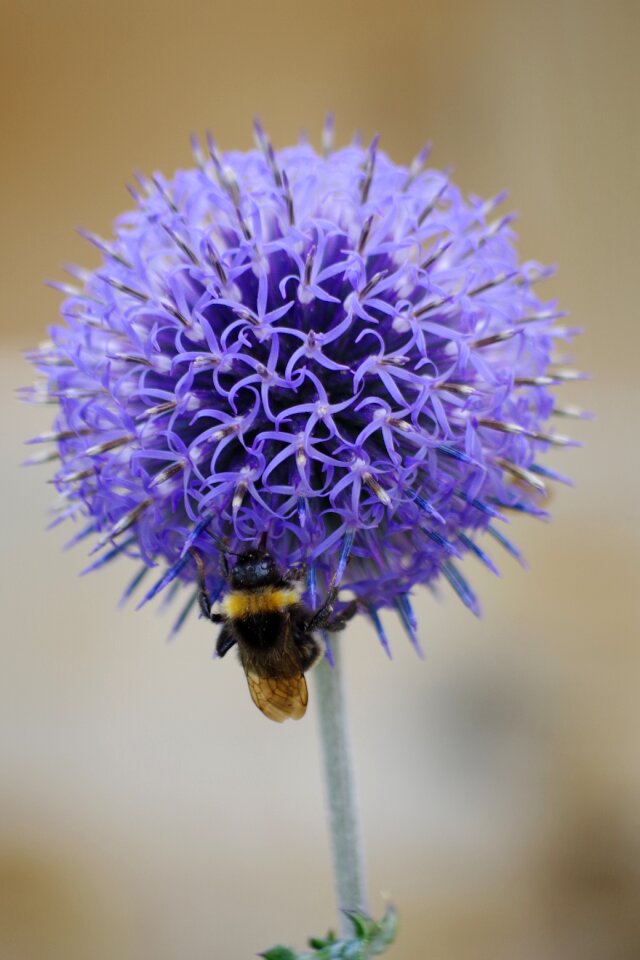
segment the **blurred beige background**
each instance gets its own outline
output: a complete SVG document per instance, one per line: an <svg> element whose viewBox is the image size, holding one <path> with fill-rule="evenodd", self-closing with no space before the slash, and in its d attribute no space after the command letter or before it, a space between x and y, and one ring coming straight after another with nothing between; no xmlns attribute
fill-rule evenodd
<svg viewBox="0 0 640 960"><path fill-rule="evenodd" d="M281 939L302 947L306 934L323 932L334 917L314 719L277 728L252 709L238 665L209 659L215 635L194 620L171 647L164 642L171 618L115 609L127 565L78 580L84 551L60 552L68 531L43 532L50 498L46 468L21 471L22 439L47 428L48 409L19 408L12 391L32 378L19 352L35 343L55 319L58 299L41 281L62 275L63 262L95 263L91 250L73 231L78 224L108 235L111 219L130 202L123 186L135 169L171 171L190 162L188 134L212 128L223 148L249 147L253 114L260 114L278 146L306 128L317 142L325 110L335 108L339 138L382 131L384 148L405 163L432 138L436 166L454 164L456 181L467 191L488 196L509 185L511 208L519 210L522 255L561 265L548 287L586 330L576 349L576 362L594 377L565 396L597 412L596 422L574 428L586 447L555 458L576 479L576 490L558 490L552 526L518 521L513 534L531 561L529 574L495 551L504 575L494 582L469 560L469 572L483 599L484 619L478 624L450 595L439 605L425 592L417 597L427 661L420 664L398 630L390 665L367 627L350 631L347 656L373 909L380 913L386 893L401 907L402 927L395 960L636 960L640 954L640 553L638 383L640 4L621 0L295 3L1 0L0 4L2 431L2 666L0 684L0 956L6 960L198 960L247 958Z"/></svg>

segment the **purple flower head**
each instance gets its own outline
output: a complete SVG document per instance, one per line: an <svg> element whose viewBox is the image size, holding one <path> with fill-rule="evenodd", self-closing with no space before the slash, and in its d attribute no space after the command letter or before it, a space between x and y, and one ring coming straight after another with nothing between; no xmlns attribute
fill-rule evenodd
<svg viewBox="0 0 640 960"><path fill-rule="evenodd" d="M540 301L533 285L548 271L517 259L510 216L494 216L499 202L465 198L444 173L425 168L426 150L409 169L395 164L374 143L333 150L328 129L320 155L307 143L276 152L257 124L257 150L222 154L210 139L205 150L193 143L197 166L167 179L157 174L132 189L136 207L117 220L109 243L87 233L103 260L94 271L73 270L77 284L64 286L63 321L30 359L44 378L26 396L59 405L53 431L33 441L50 441L58 467L54 481L64 503L60 516L87 520L73 542L95 534L93 570L121 553L142 561L127 596L154 565L160 575L143 599L187 583L190 598L178 621L180 626L195 599L196 569L190 547L204 557L210 593L220 597L226 588L218 541L225 540L232 551L247 549L263 537L280 567L307 563L307 603L316 608L333 580L355 594L386 645L378 610L394 606L416 646L416 623L408 597L413 588L444 576L471 611L479 605L458 563L469 554L495 569L477 537L487 530L507 551L520 556L499 527L507 510L541 514L546 479L559 477L538 462L549 446L570 443L544 425L558 409L551 388L579 374L558 364L557 343L572 332L553 325L560 315L554 303Z"/></svg>

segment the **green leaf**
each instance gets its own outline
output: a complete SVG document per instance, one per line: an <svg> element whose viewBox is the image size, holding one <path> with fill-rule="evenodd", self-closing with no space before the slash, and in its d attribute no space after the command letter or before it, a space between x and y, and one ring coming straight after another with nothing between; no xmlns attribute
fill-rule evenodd
<svg viewBox="0 0 640 960"><path fill-rule="evenodd" d="M369 939L370 937L371 928L375 926L375 922L370 918L363 914L357 911L344 911L346 915L351 921L354 927L356 938L363 940Z"/></svg>
<svg viewBox="0 0 640 960"><path fill-rule="evenodd" d="M370 948L370 956L374 956L382 954L395 940L397 934L398 922L397 913L394 908L390 906L387 909L372 938Z"/></svg>
<svg viewBox="0 0 640 960"><path fill-rule="evenodd" d="M286 947L282 946L277 946L259 955L266 960L298 960L298 954Z"/></svg>
<svg viewBox="0 0 640 960"><path fill-rule="evenodd" d="M264 960L368 960L385 952L395 939L397 931L397 915L395 909L389 906L380 922L375 921L369 916L358 911L350 911L346 913L353 925L354 937L342 940L338 940L333 932L329 932L325 938L311 937L308 942L313 952L297 953L289 948L278 946L261 954Z"/></svg>
<svg viewBox="0 0 640 960"><path fill-rule="evenodd" d="M311 937L308 941L309 946L317 950L321 949L335 943L337 939L333 931L329 931L326 938Z"/></svg>

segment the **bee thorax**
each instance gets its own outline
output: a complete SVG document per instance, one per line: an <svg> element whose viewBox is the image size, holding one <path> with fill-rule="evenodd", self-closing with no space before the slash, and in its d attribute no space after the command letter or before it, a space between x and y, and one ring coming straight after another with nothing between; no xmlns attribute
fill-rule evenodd
<svg viewBox="0 0 640 960"><path fill-rule="evenodd" d="M269 588L262 590L251 590L247 591L231 590L222 603L222 613L231 620L236 620L268 614L277 614L299 602L299 597L296 591L288 588L282 589Z"/></svg>

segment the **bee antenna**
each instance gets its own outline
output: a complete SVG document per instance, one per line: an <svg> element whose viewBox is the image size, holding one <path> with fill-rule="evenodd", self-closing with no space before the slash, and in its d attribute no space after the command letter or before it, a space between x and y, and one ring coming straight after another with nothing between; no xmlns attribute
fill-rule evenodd
<svg viewBox="0 0 640 960"><path fill-rule="evenodd" d="M189 552L195 561L198 572L199 579L201 586L205 584L205 567L204 562L201 556L194 548L190 547Z"/></svg>
<svg viewBox="0 0 640 960"><path fill-rule="evenodd" d="M225 555L236 556L240 555L236 552L230 551L225 540L222 539L209 531L206 531L208 535L213 541L218 550Z"/></svg>
<svg viewBox="0 0 640 960"><path fill-rule="evenodd" d="M259 549L262 551L266 551L267 533L267 531L263 531L260 538L259 545Z"/></svg>

